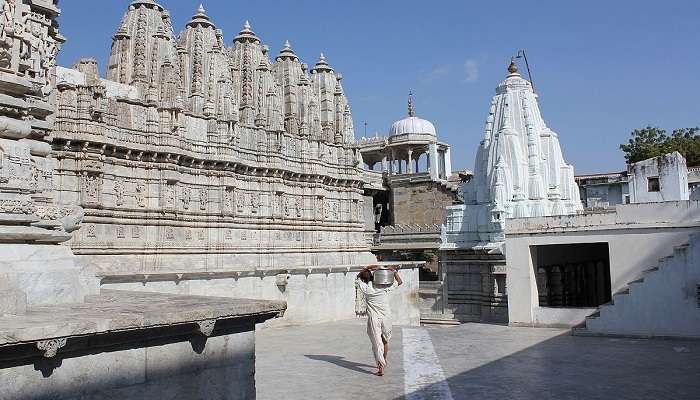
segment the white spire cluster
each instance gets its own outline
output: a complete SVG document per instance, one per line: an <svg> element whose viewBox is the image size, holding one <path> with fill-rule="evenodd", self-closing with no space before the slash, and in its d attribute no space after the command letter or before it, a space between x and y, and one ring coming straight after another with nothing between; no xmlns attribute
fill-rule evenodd
<svg viewBox="0 0 700 400"><path fill-rule="evenodd" d="M448 219L446 229L448 246L469 243L492 243L502 241L505 218L516 218L574 214L582 210L578 188L574 180L574 169L563 157L557 134L547 127L541 115L536 95L533 91L530 82L522 78L515 63L511 62L506 79L497 86L496 95L492 99L483 137L475 161L474 178L463 186L465 205L451 207L448 211Z"/></svg>

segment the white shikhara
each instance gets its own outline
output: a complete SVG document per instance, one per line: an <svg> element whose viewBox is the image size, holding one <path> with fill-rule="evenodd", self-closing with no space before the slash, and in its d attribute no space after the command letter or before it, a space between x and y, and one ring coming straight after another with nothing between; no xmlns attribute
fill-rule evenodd
<svg viewBox="0 0 700 400"><path fill-rule="evenodd" d="M496 93L491 102L484 136L477 153L473 179L461 187L466 204L449 207L444 234L444 246L448 248L482 246L491 247L504 240L504 223L506 218L517 218L574 214L582 210L578 187L574 180L574 168L564 160L557 133L547 127L541 115L537 99L530 83L519 75L516 65L512 63L508 69L509 75L497 86Z"/></svg>

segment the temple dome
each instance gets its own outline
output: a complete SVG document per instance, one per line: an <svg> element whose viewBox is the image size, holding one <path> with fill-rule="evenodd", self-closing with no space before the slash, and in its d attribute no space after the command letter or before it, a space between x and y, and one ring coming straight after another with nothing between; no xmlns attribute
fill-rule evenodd
<svg viewBox="0 0 700 400"><path fill-rule="evenodd" d="M408 134L428 134L433 136L437 136L435 127L430 121L417 117L416 118L413 102L412 95L409 95L408 108L408 117L400 120L393 123L390 130L390 136L394 136Z"/></svg>

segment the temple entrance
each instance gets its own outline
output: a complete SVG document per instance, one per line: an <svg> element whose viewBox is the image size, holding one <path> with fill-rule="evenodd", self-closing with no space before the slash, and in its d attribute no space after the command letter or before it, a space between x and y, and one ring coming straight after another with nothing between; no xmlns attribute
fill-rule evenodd
<svg viewBox="0 0 700 400"><path fill-rule="evenodd" d="M536 274L539 303L540 307L558 307L565 308L596 307L611 301L611 284L608 243L583 243L578 244L531 246L531 251Z"/></svg>

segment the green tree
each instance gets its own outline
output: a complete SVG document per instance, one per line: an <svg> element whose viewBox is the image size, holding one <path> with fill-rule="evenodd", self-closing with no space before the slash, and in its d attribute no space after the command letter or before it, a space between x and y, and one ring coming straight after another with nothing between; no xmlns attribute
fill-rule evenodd
<svg viewBox="0 0 700 400"><path fill-rule="evenodd" d="M697 128L687 128L675 129L669 137L664 129L648 126L646 128L636 129L632 132L627 144L620 145L620 149L624 152L626 160L628 164L659 156L676 151L680 153L686 158L688 166L696 166L700 165L700 130Z"/></svg>

